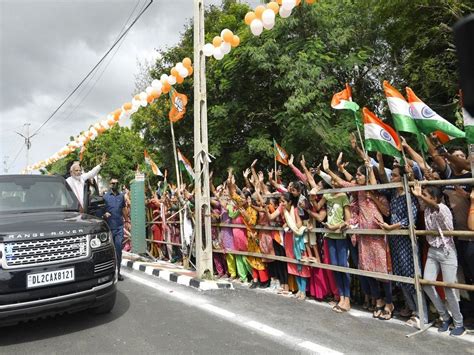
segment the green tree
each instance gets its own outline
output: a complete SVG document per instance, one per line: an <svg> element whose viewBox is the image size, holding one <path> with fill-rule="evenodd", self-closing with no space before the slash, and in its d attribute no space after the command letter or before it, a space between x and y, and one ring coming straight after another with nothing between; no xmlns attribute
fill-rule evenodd
<svg viewBox="0 0 474 355"><path fill-rule="evenodd" d="M113 177L119 179L120 182L128 185L133 178L137 167L142 171L147 169L144 163L144 147L143 142L139 134L127 127L115 126L101 135L93 141L88 141L81 164L85 172L100 163L103 154L107 155L107 162L102 168L100 174L106 181ZM74 161L79 161L79 149L66 157L52 164L46 168L48 173L62 175L66 174L68 166Z"/></svg>
<svg viewBox="0 0 474 355"><path fill-rule="evenodd" d="M362 106L367 106L382 117L390 119L381 84L386 78L400 89L409 84L428 103L448 119L454 118L457 89L455 54L453 50L451 27L458 18L472 10L472 1L442 0L436 2L399 0L386 2L357 0L325 0L312 5L301 4L288 19L277 18L275 27L270 31L265 31L258 37L254 37L242 20L249 8L232 0L226 0L221 7L212 6L206 12L206 42L210 42L224 28L228 28L241 37L241 45L220 61L210 58L206 63L209 134L209 151L217 158L210 167L222 178L228 165L233 165L238 171L249 165L253 159L260 158L260 168L273 166L272 138L276 139L289 153L304 153L309 161L320 161L324 154L334 155L341 150L349 152L348 134L355 129L353 117L348 112L331 110L330 103L332 95L343 88L345 81L353 86L354 100ZM132 115L134 129L143 133L145 144L159 150L161 161L169 167L173 165L168 119L169 99L163 95L157 103ZM192 23L185 27L180 44L163 52L151 74L156 79L185 56L192 57ZM178 146L189 159L193 156L193 109L189 106L186 117L175 125ZM178 90L187 94L192 103L192 79L187 79Z"/></svg>

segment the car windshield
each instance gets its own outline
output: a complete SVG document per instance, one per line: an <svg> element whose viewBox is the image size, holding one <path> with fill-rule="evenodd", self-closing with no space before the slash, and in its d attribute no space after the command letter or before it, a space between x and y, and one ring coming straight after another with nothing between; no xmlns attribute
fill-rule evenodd
<svg viewBox="0 0 474 355"><path fill-rule="evenodd" d="M65 181L60 178L33 176L17 176L13 178L2 177L0 180L0 213L23 213L37 211L79 211L79 203L72 193L66 186Z"/></svg>

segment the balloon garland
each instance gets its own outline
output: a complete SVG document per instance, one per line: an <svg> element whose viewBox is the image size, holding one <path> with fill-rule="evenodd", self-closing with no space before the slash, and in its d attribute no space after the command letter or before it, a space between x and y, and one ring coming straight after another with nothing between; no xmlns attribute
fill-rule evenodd
<svg viewBox="0 0 474 355"><path fill-rule="evenodd" d="M264 29L267 30L271 30L275 24L277 14L282 18L287 18L291 15L293 8L300 5L303 0L278 0L267 3L266 6L258 5L254 10L247 13L244 18L244 22L250 29L251 33L255 36L260 36ZM213 56L217 60L221 60L226 54L230 53L231 49L237 47L240 43L240 38L232 33L229 29L224 29L219 36L214 36L212 43L206 43L203 48L203 52L205 56L209 57ZM304 0L308 4L313 4L318 0Z"/></svg>
<svg viewBox="0 0 474 355"><path fill-rule="evenodd" d="M185 78L193 74L192 60L187 57L175 65L170 71L170 75L162 74L159 80L155 79L151 83L144 91L134 96L130 102L125 103L119 108L108 114L106 118L90 126L89 129L81 133L58 151L48 158L31 165L21 172L26 173L33 170L37 170L49 165L65 157L78 149L83 149L89 141L93 141L100 135L115 125L122 119L127 119L141 107L145 107L151 104L163 94L169 93L173 85L183 83Z"/></svg>
<svg viewBox="0 0 474 355"><path fill-rule="evenodd" d="M56 153L50 157L26 168L23 173L41 168L51 164L63 158L74 151L85 146L89 141L93 140L98 136L115 125L119 120L128 118L141 107L146 107L163 94L169 93L173 85L183 83L184 79L193 73L192 63L190 58L184 58L182 62L176 64L170 71L170 75L162 74L159 80L153 80L151 86L147 87L145 91L134 96L131 102L126 103L120 108L112 112L103 120L91 126L87 131L83 132ZM263 5L258 5L254 10L247 13L244 18L244 22L250 29L251 33L255 36L260 36L264 29L269 31L274 27L277 13L282 18L288 18L291 14L293 9L301 4L302 0L275 0ZM212 43L206 43L203 47L203 52L205 56L209 57L213 56L216 60L220 60L234 48L240 44L240 38L227 28L222 30L220 36L214 36ZM306 4L314 4L318 0L304 0Z"/></svg>

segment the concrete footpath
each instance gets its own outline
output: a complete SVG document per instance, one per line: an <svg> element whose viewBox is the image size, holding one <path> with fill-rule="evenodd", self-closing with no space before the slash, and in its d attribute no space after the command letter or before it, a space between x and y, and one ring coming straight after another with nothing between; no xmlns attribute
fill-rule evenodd
<svg viewBox="0 0 474 355"><path fill-rule="evenodd" d="M192 287L203 290L233 289L233 285L231 282L220 280L216 281L212 280L206 280L197 278L196 271L185 269L183 266L160 260L152 261L138 255L126 252L123 252L121 267L143 272L147 274L170 282L174 282L182 285Z"/></svg>

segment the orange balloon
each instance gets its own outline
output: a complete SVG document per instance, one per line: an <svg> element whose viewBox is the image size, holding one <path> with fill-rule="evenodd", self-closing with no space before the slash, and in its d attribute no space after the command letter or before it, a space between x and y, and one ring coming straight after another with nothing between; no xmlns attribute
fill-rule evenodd
<svg viewBox="0 0 474 355"><path fill-rule="evenodd" d="M262 5L258 5L255 9L255 14L258 19L261 19L262 15L263 11L264 13L265 7Z"/></svg>
<svg viewBox="0 0 474 355"><path fill-rule="evenodd" d="M188 67L192 65L192 62L190 58L186 57L185 57L182 62L184 67Z"/></svg>
<svg viewBox="0 0 474 355"><path fill-rule="evenodd" d="M316 0L306 0L306 3L309 4L314 4Z"/></svg>
<svg viewBox="0 0 474 355"><path fill-rule="evenodd" d="M222 37L225 42L230 43L232 43L231 42L233 38L233 32L231 30L225 29L222 32Z"/></svg>
<svg viewBox="0 0 474 355"><path fill-rule="evenodd" d="M117 121L119 118L122 112L122 109L116 109L113 113L114 119Z"/></svg>
<svg viewBox="0 0 474 355"><path fill-rule="evenodd" d="M138 94L134 96L134 98L135 100L140 101L141 99L140 100L140 95Z"/></svg>
<svg viewBox="0 0 474 355"><path fill-rule="evenodd" d="M215 36L213 39L213 44L215 47L219 47L220 46L222 42L222 38L219 36Z"/></svg>
<svg viewBox="0 0 474 355"><path fill-rule="evenodd" d="M185 68L188 70L188 74L189 76L192 75L193 71L193 67L191 66Z"/></svg>
<svg viewBox="0 0 474 355"><path fill-rule="evenodd" d="M108 125L111 126L115 123L115 120L113 118L109 118L107 121Z"/></svg>
<svg viewBox="0 0 474 355"><path fill-rule="evenodd" d="M275 14L278 14L279 10L279 6L277 2L273 1L267 4L267 8L272 10Z"/></svg>
<svg viewBox="0 0 474 355"><path fill-rule="evenodd" d="M302 0L296 0L296 6L300 5L301 1Z"/></svg>
<svg viewBox="0 0 474 355"><path fill-rule="evenodd" d="M184 78L178 75L176 77L176 81L178 84L182 84L184 80Z"/></svg>
<svg viewBox="0 0 474 355"><path fill-rule="evenodd" d="M162 92L166 94L167 93L171 90L171 85L167 82L165 82L162 87Z"/></svg>
<svg viewBox="0 0 474 355"><path fill-rule="evenodd" d="M235 35L234 35L231 42L231 46L235 48L236 47L240 44L240 40L239 36Z"/></svg>
<svg viewBox="0 0 474 355"><path fill-rule="evenodd" d="M150 95L147 96L147 101L150 105L154 100L155 98L154 96L150 94Z"/></svg>
<svg viewBox="0 0 474 355"><path fill-rule="evenodd" d="M124 104L123 107L124 110L130 110L132 107L132 103L130 102L128 102Z"/></svg>
<svg viewBox="0 0 474 355"><path fill-rule="evenodd" d="M178 71L177 70L175 67L173 67L170 72L171 74L172 75L176 77L178 75Z"/></svg>
<svg viewBox="0 0 474 355"><path fill-rule="evenodd" d="M115 122L118 122L120 120L120 116L114 116L113 118Z"/></svg>
<svg viewBox="0 0 474 355"><path fill-rule="evenodd" d="M277 0L277 3L280 5L282 5L282 0Z"/></svg>
<svg viewBox="0 0 474 355"><path fill-rule="evenodd" d="M255 13L251 11L252 12L248 12L245 16L244 20L245 24L250 25L250 24L256 17Z"/></svg>

